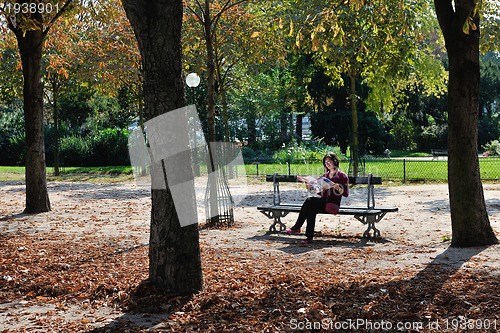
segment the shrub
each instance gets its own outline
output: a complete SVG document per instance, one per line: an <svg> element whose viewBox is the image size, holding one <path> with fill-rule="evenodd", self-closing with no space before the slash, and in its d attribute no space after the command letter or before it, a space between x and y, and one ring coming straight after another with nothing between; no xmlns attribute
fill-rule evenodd
<svg viewBox="0 0 500 333"><path fill-rule="evenodd" d="M24 119L22 102L15 102L8 106L0 108L0 165L24 165L25 147Z"/></svg>
<svg viewBox="0 0 500 333"><path fill-rule="evenodd" d="M107 128L107 129L96 131L98 132L91 136L90 144L92 148L91 157L95 164L100 166L127 165L129 164L128 147L128 131L114 128Z"/></svg>
<svg viewBox="0 0 500 333"><path fill-rule="evenodd" d="M485 151L486 151L488 156L499 156L500 154L500 141L498 140L494 140L482 146Z"/></svg>
<svg viewBox="0 0 500 333"><path fill-rule="evenodd" d="M431 124L430 126L422 127L422 131L419 136L418 142L420 150L429 150L432 148L437 148L435 149L443 148L447 146L447 137L448 129L447 124L440 125L438 124Z"/></svg>
<svg viewBox="0 0 500 333"><path fill-rule="evenodd" d="M321 162L325 154L329 152L334 152L342 160L346 160L345 156L340 153L339 149L324 144L320 141L312 141L305 143L303 142L299 144L294 140L287 145L283 145L282 149L275 152L273 156L273 163L291 163L296 164L305 163L303 164Z"/></svg>
<svg viewBox="0 0 500 333"><path fill-rule="evenodd" d="M119 129L105 129L93 132L85 136L74 135L67 137L61 139L60 151L61 161L64 166L106 166L129 165L128 146L128 131Z"/></svg>
<svg viewBox="0 0 500 333"><path fill-rule="evenodd" d="M71 136L65 137L60 140L60 161L61 165L68 166L89 166L91 165L89 157L91 153L91 148L88 141L83 137L74 135L76 136Z"/></svg>
<svg viewBox="0 0 500 333"><path fill-rule="evenodd" d="M254 150L253 148L246 146L245 145L242 149L242 153L245 164L250 164L255 162L264 163L271 163L272 161L272 155L273 155L271 151L267 149L263 150Z"/></svg>

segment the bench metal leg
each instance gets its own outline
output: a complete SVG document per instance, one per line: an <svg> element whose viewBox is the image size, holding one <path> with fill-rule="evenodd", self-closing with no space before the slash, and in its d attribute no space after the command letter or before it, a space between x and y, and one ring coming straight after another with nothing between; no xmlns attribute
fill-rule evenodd
<svg viewBox="0 0 500 333"><path fill-rule="evenodd" d="M355 218L362 223L367 225L367 229L366 230L363 234L363 238L377 238L381 237L381 233L379 229L376 228L376 223L383 219L383 217L387 214L383 212L382 213L375 215L364 216L356 215ZM373 230L373 236L369 233Z"/></svg>
<svg viewBox="0 0 500 333"><path fill-rule="evenodd" d="M290 212L284 211L275 211L277 210L269 211L265 211L261 210L261 214L262 213L267 217L274 220L273 224L270 226L269 231L272 232L282 231L286 230L286 224L284 224L281 220L281 218L286 216ZM279 226L279 230L276 229L277 224Z"/></svg>
<svg viewBox="0 0 500 333"><path fill-rule="evenodd" d="M364 232L363 237L364 238L379 238L381 235L380 230L376 228L375 223L376 223L375 216L368 216L367 219L367 230ZM370 235L370 231L372 231L373 229L373 237Z"/></svg>

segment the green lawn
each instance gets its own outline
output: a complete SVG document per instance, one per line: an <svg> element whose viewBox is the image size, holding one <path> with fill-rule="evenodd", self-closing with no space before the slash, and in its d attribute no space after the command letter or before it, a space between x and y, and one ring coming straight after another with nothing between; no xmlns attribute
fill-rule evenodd
<svg viewBox="0 0 500 333"><path fill-rule="evenodd" d="M384 180L401 181L447 181L447 161L443 159L438 160L394 159L379 159L367 161L360 169L360 173L371 174L382 177ZM47 171L49 180L70 181L105 181L112 182L133 180L132 166L110 166L108 167L71 167L61 168L61 176L53 177L53 168L49 167ZM294 164L290 165L284 164L247 164L238 168L238 173L243 174L243 167L247 175L252 176L277 173L285 174L319 175L324 171L320 162L315 164ZM500 158L480 158L481 179L486 180L500 180ZM0 167L0 180L24 180L24 167L5 167ZM348 163L341 163L341 169L347 171L349 167ZM206 173L207 167L202 165L201 172Z"/></svg>
<svg viewBox="0 0 500 333"><path fill-rule="evenodd" d="M131 166L108 166L104 167L70 167L60 168L60 176L54 176L54 171L52 167L47 167L47 175L49 180L62 181L88 181L111 182L129 181L133 179L132 168ZM0 180L24 180L25 171L25 167L4 166L0 166Z"/></svg>
<svg viewBox="0 0 500 333"><path fill-rule="evenodd" d="M438 160L390 159L368 160L364 165L364 172L367 174L371 173L381 177L385 180L402 181L447 181L447 161L443 159ZM258 170L258 175L272 174L277 171L280 174L289 174L317 175L323 173L323 168L321 163L306 165L293 164L289 166L286 164L261 164L257 165L253 164L246 165L246 173L249 175L256 175ZM480 158L480 164L481 178L484 180L500 180L500 158ZM347 172L349 165L343 162L341 169ZM360 172L363 173L363 167L360 167Z"/></svg>

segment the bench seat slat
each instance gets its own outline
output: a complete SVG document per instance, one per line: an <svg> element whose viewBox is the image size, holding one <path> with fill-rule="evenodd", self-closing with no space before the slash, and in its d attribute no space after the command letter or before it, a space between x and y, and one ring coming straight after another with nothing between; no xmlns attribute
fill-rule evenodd
<svg viewBox="0 0 500 333"><path fill-rule="evenodd" d="M268 206L258 206L257 209L260 210L279 210L296 211L300 211L301 205L302 204L280 204L282 205ZM360 211L375 210L383 212L396 212L398 211L398 207L376 207L373 209L369 209L365 207L360 207L344 206L339 208L341 209L339 210L350 211Z"/></svg>
<svg viewBox="0 0 500 333"><path fill-rule="evenodd" d="M383 212L396 212L399 210L398 207L391 207L377 206L372 209L374 209L379 210ZM366 209L366 207L360 207L348 206L339 207L342 209Z"/></svg>
<svg viewBox="0 0 500 333"><path fill-rule="evenodd" d="M375 215L384 212L380 209L376 208L377 209L357 208L346 208L340 208L338 215ZM296 212L300 212L301 205L293 205L288 204L288 205L263 206L256 207L258 210L269 211L277 211ZM323 214L329 214L328 212Z"/></svg>

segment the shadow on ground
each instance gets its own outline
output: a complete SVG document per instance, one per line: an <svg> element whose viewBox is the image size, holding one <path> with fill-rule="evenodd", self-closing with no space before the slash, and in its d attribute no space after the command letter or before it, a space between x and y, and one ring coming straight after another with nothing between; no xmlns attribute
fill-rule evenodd
<svg viewBox="0 0 500 333"><path fill-rule="evenodd" d="M303 244L305 237L302 235L298 235L290 236L284 233L272 232L267 232L264 234L255 236L248 238L248 240L262 242L273 242L282 243L286 246L276 248L279 250L289 254L300 254L327 248L341 247L346 248L360 248L373 247L375 243L385 243L389 242L387 239L383 238L370 239L366 238L351 236L339 236L316 233L320 238L316 237L312 243L308 244Z"/></svg>
<svg viewBox="0 0 500 333"><path fill-rule="evenodd" d="M376 283L372 274L363 278L351 279L349 283L326 281L321 289L315 288L313 293L309 288L275 288L266 289L267 296L247 301L245 312L227 310L217 303L207 306L206 310L192 318L189 329L201 330L205 327L212 327L211 333L222 329L229 323L245 328L242 332L250 332L250 326L245 326L249 318L258 318L285 331L290 331L290 321L301 316L296 312L297 300L302 300L309 304L316 304L316 309L306 313L306 320L322 322L327 318L334 318L338 322L361 319L366 323L385 321L392 324L395 332L397 323L411 323L414 330L408 329L403 331L432 332L427 329L431 324L439 325L437 320L451 320L460 316L469 316L480 301L486 302L492 319L499 308L498 301L481 299L490 295L499 281L477 275L471 282L471 272L462 269L463 265L487 247L462 249L449 248L440 254L422 270L409 279L395 277L386 282ZM181 310L192 299L158 294L146 281L134 291L129 302L129 311L104 327L93 330L89 333L184 331L182 323L169 318L169 314ZM343 332L372 332L362 326L355 329L347 329ZM282 311L270 311L277 308L286 309L288 314L284 316ZM479 300L468 298L480 295ZM447 331L443 329L436 331Z"/></svg>

